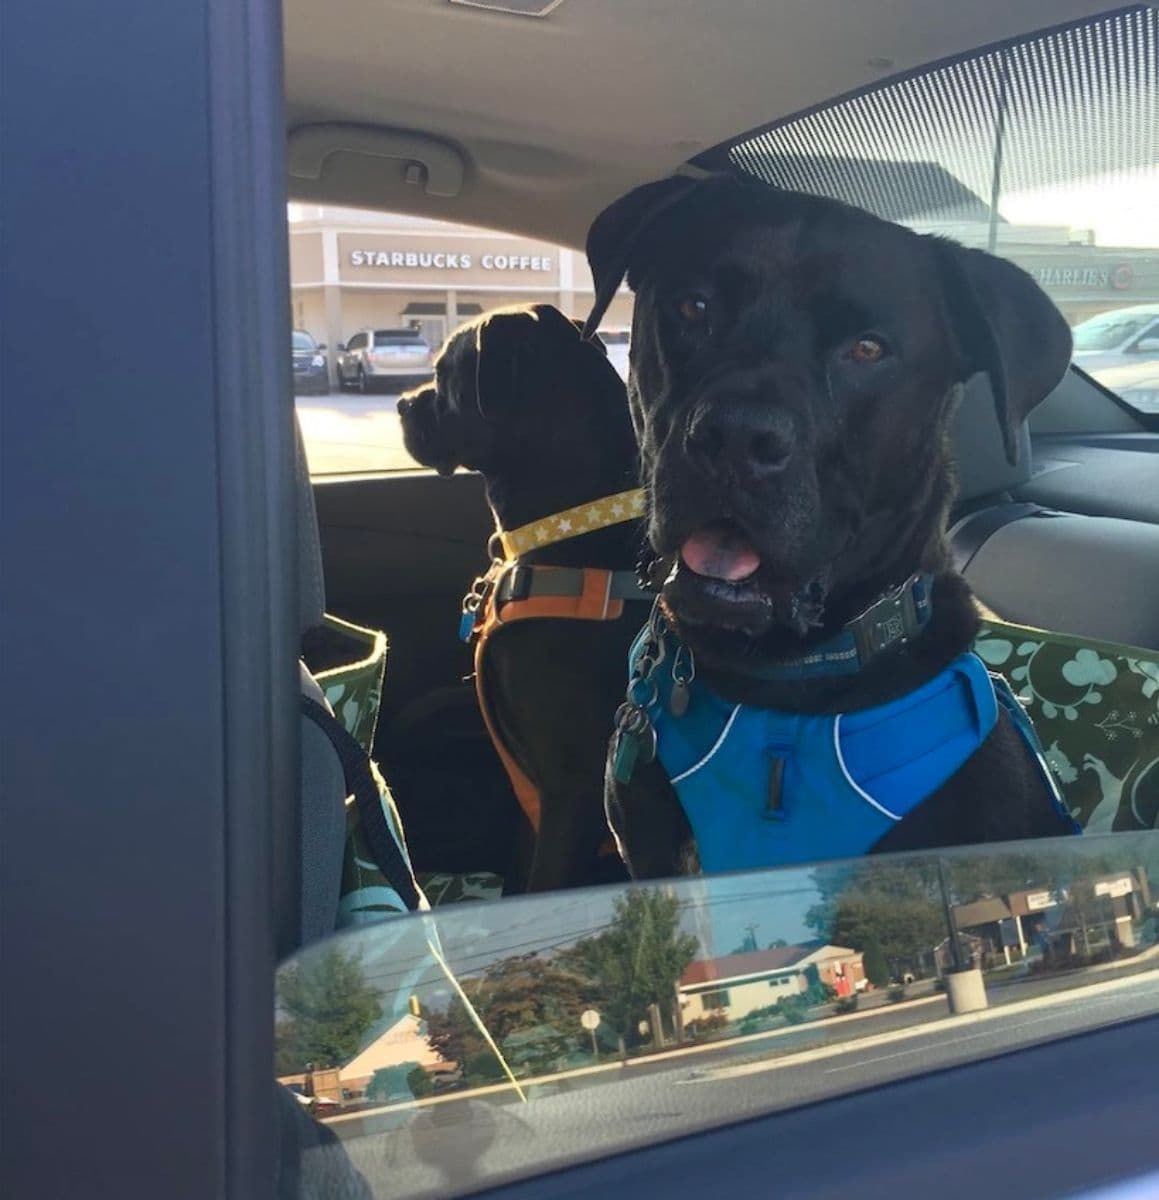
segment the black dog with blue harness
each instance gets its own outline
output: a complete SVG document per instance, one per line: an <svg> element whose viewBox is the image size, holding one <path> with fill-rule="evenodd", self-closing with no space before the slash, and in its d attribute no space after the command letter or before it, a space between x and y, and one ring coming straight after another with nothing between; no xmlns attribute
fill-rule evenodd
<svg viewBox="0 0 1159 1200"><path fill-rule="evenodd" d="M979 611L946 546L946 524L956 490L948 430L967 380L989 385L996 440L1011 463L1018 455L1023 423L1067 371L1072 341L1066 321L1030 276L1009 261L886 221L836 201L725 176L659 180L616 201L593 223L587 243L597 296L586 330L595 330L625 277L635 294L628 392L660 602L633 653L628 695L616 716L605 782L605 808L630 872L640 878L1072 834L1076 825L1061 805L1022 709L970 651L979 628Z"/></svg>

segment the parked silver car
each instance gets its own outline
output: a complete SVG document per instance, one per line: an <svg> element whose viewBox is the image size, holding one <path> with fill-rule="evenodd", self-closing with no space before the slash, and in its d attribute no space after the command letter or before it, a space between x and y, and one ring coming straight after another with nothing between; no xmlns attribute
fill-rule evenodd
<svg viewBox="0 0 1159 1200"><path fill-rule="evenodd" d="M373 390L400 392L429 380L433 370L431 348L419 331L409 328L367 329L356 332L343 346L339 346L336 361L339 386L366 392Z"/></svg>
<svg viewBox="0 0 1159 1200"><path fill-rule="evenodd" d="M1097 374L1102 369L1136 364L1159 359L1159 305L1150 304L1116 309L1101 313L1075 326L1073 330L1074 342L1073 361L1086 371Z"/></svg>

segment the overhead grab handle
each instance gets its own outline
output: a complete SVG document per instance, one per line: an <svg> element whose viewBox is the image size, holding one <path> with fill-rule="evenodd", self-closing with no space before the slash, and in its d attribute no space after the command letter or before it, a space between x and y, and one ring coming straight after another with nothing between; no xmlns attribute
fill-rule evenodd
<svg viewBox="0 0 1159 1200"><path fill-rule="evenodd" d="M292 177L317 180L322 177L326 159L336 153L345 152L401 161L403 181L422 188L431 196L453 197L461 192L465 164L459 153L450 145L423 135L372 126L338 123L322 123L302 126L291 131L288 140L288 170Z"/></svg>

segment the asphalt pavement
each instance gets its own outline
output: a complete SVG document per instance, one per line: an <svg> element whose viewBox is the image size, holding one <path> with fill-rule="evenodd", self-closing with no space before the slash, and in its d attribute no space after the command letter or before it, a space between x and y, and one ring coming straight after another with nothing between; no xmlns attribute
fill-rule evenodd
<svg viewBox="0 0 1159 1200"><path fill-rule="evenodd" d="M418 468L403 447L400 424L397 412L397 395L391 394L333 392L324 396L296 396L296 406L312 475L321 475L353 472L406 470Z"/></svg>

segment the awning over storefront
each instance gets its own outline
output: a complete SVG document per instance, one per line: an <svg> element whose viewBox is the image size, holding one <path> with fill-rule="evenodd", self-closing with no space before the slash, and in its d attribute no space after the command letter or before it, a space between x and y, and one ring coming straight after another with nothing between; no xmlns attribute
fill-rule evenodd
<svg viewBox="0 0 1159 1200"><path fill-rule="evenodd" d="M410 302L402 310L402 316L423 317L445 316L447 311L446 302L427 302ZM470 302L457 304L457 311L460 318L477 316L482 314L483 310L481 304Z"/></svg>

